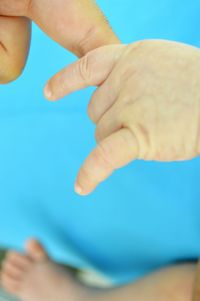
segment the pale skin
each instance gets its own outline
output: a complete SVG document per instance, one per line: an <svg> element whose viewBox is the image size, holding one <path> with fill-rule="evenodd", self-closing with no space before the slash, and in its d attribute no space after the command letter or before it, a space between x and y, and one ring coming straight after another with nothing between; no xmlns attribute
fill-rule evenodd
<svg viewBox="0 0 200 301"><path fill-rule="evenodd" d="M199 156L200 150L200 94L199 90L200 84L200 49L184 44L160 40L150 40L137 42L129 45L114 45L102 47L90 52L85 56L60 72L49 81L45 89L45 93L49 100L55 100L76 90L94 85L98 87L91 99L88 110L90 118L96 125L96 134L97 146L84 163L77 178L76 191L84 196L91 193L97 185L108 177L117 169L136 159L163 161L163 162L186 160Z"/></svg>
<svg viewBox="0 0 200 301"><path fill-rule="evenodd" d="M199 76L197 75L199 56L197 49L183 45L170 44L159 42L157 44L144 42L129 46L111 46L105 50L103 48L91 53L50 81L46 94L52 100L81 88L91 85L99 86L92 99L89 109L90 118L97 124L97 148L86 161L79 174L77 182L77 192L84 194L90 193L96 186L116 169L137 158L143 159L166 160L183 160L198 156L199 149L197 138L198 126L198 98ZM4 16L18 16L22 18L13 18L11 22L3 22L12 18L2 17L2 42L5 47L1 48L1 69L8 73L1 73L1 83L5 83L14 79L21 73L27 57L30 34L30 25L26 17L36 22L45 32L62 45L79 56L83 56L89 51L103 45L120 43L117 39L93 1L59 1L55 0L49 1L41 0L30 1L0 0L0 13ZM117 290L95 293L95 298L102 300L128 300L133 299L145 301L151 296L152 300L172 300L171 292L175 300L187 301L191 300L191 293L195 270L195 265L189 264L161 270L159 276L152 274L140 282ZM36 266L44 266L45 261L44 277L49 275L49 268L53 263L52 276L59 280L61 276L67 289L75 286L77 292L76 282L70 280L66 273L62 276L52 261L47 261L45 252L37 259L38 246L33 245L27 251L27 255L20 257L28 270L18 268L18 260L6 261L8 265L4 270L4 285L8 290L18 296L22 296L24 301L36 301L33 283L25 272L27 271L31 277L39 278L39 273L34 272ZM94 293L85 289L87 298L94 298ZM28 289L23 279L27 279L32 287L32 291ZM12 55L8 57L4 49L11 49ZM64 288L62 299L66 300L67 292ZM184 128L189 133L182 136ZM175 105L170 111L170 103ZM43 292L51 295L51 290ZM158 108L160 115L155 113ZM130 116L134 116L134 123ZM174 128L174 121L178 122ZM170 284L168 278L173 279ZM188 109L191 113L186 115ZM59 290L54 289L58 294ZM69 89L70 84L73 89Z"/></svg>

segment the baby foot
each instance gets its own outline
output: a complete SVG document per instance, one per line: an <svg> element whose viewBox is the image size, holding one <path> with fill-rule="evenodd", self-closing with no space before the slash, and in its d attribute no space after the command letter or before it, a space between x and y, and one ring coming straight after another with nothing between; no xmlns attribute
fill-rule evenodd
<svg viewBox="0 0 200 301"><path fill-rule="evenodd" d="M16 252L9 252L3 264L1 279L2 285L7 291L23 301L36 301L40 300L45 301L64 301L68 300L73 301L81 301L89 298L89 289L85 287L74 278L71 272L67 269L51 261L43 247L40 243L34 240L30 240L27 244L26 249L26 256Z"/></svg>

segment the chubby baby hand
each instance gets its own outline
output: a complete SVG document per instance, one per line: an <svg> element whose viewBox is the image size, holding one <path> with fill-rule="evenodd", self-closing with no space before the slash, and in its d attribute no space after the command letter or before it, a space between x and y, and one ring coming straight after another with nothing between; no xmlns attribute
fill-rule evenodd
<svg viewBox="0 0 200 301"><path fill-rule="evenodd" d="M161 40L146 40L127 45L117 45L105 46L92 51L85 56L57 74L48 83L45 90L46 97L50 100L55 100L76 90L91 86L98 86L92 97L88 110L90 118L96 125L96 134L97 146L85 161L79 172L76 184L76 191L83 195L91 193L99 183L103 181L117 169L136 159L163 161L172 161L187 160L198 156L200 151L200 49L179 43Z"/></svg>

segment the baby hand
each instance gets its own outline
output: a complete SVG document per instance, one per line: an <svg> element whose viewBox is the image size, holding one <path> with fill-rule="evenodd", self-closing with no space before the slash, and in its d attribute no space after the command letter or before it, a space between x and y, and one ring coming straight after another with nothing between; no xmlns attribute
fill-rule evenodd
<svg viewBox="0 0 200 301"><path fill-rule="evenodd" d="M191 159L199 155L200 147L199 143L200 123L200 52L197 48L174 42L158 40L148 40L126 45L117 45L107 46L91 51L85 56L56 75L48 84L46 88L46 96L51 100L55 100L78 89L93 85L99 86L92 97L89 107L89 115L96 125L96 134L97 146L85 161L78 175L76 186L76 191L83 195L89 194L98 184L109 176L115 170L136 159L163 161L175 161Z"/></svg>

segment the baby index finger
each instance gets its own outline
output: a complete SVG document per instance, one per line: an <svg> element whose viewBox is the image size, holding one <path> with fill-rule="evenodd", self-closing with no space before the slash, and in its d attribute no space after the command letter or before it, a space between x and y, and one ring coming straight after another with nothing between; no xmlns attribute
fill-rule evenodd
<svg viewBox="0 0 200 301"><path fill-rule="evenodd" d="M49 100L56 100L78 90L91 86L99 86L107 79L120 55L124 49L125 45L113 45L109 46L106 46L93 50L83 57L62 70L53 77L47 84L44 91L45 97Z"/></svg>

